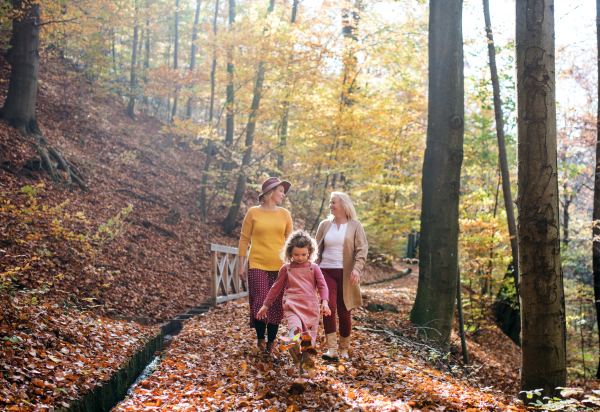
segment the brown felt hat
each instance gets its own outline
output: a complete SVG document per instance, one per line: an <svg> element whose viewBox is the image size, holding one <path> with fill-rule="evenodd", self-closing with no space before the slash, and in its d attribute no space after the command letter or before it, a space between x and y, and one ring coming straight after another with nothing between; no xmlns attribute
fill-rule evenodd
<svg viewBox="0 0 600 412"><path fill-rule="evenodd" d="M284 192L286 195L291 186L291 183L287 181L281 181L276 177L270 177L263 182L262 187L262 192L258 198L259 202L266 193L282 184L284 188Z"/></svg>

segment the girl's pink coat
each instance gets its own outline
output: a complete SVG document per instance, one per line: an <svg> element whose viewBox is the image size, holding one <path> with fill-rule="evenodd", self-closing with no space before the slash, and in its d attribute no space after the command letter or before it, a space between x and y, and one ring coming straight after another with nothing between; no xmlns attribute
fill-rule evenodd
<svg viewBox="0 0 600 412"><path fill-rule="evenodd" d="M317 295L317 287L321 300L329 300L329 293L326 283L319 267L315 264L310 262L300 265L293 263L282 266L277 279L270 290L264 303L265 306L269 307L278 295L287 280L290 284L283 297L283 305L284 313L288 322L288 327L292 331L299 327L303 334L310 334L313 346L315 346L320 314L320 307Z"/></svg>

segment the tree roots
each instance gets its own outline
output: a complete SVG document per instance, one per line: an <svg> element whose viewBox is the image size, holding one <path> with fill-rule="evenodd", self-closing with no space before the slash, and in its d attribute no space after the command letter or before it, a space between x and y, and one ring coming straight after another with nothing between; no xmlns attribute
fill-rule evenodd
<svg viewBox="0 0 600 412"><path fill-rule="evenodd" d="M85 191L89 191L83 180L83 176L74 163L64 158L58 149L50 145L46 139L40 134L34 134L35 143L25 138L25 141L37 150L45 170L49 173L53 181L59 186L63 186L72 189L72 182L75 181L80 188ZM67 180L63 182L56 170L61 169L67 174Z"/></svg>

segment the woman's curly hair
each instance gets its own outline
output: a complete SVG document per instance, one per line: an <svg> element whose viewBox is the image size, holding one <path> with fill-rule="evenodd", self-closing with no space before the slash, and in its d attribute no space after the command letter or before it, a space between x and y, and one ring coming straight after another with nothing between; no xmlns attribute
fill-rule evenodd
<svg viewBox="0 0 600 412"><path fill-rule="evenodd" d="M280 257L283 262L288 263L292 262L292 251L294 247L301 248L307 248L309 253L308 261L313 261L316 259L317 245L316 241L311 237L309 233L303 230L296 230L290 234L285 243L283 248L280 253Z"/></svg>

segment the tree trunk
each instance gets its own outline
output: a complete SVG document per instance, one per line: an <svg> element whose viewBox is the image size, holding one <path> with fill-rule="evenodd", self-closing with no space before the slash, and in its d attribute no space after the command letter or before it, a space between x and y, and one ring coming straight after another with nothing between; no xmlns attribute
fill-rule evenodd
<svg viewBox="0 0 600 412"><path fill-rule="evenodd" d="M149 70L150 64L150 21L146 19L146 31L145 50L144 73L144 84L147 88L147 83L148 79L147 78ZM144 105L146 108L146 112L148 115L148 105L149 103L147 93L146 91L144 94Z"/></svg>
<svg viewBox="0 0 600 412"><path fill-rule="evenodd" d="M321 216L324 206L325 202L327 199L327 193L326 193L329 181L329 175L330 177L329 173L326 177L326 180L324 184L322 202L318 213L317 214L316 218L312 226L311 225L310 234L315 233L315 231L318 227L318 225L320 222Z"/></svg>
<svg viewBox="0 0 600 412"><path fill-rule="evenodd" d="M251 162L252 148L258 111L262 94L262 89L266 70L263 61L259 61L255 86L253 92L253 99L251 105L246 132L245 145L246 149L244 153L233 200L227 216L222 223L224 229L227 234L231 235L236 225L237 216L240 208L243 194L245 190L246 178L246 170ZM275 0L269 0L269 7L267 13L267 17L274 9L274 4Z"/></svg>
<svg viewBox="0 0 600 412"><path fill-rule="evenodd" d="M208 140L206 157L201 186L200 201L199 201L201 212L201 217L202 223L205 223L208 214L206 198L206 190L212 154L213 138L212 140L213 132L213 119L215 82L216 62L217 51L215 46L213 57L212 68L210 76L211 80L211 89L208 124L209 124L209 131L210 135ZM217 30L217 23L219 0L215 0L215 10L213 27L213 31L216 42Z"/></svg>
<svg viewBox="0 0 600 412"><path fill-rule="evenodd" d="M214 104L215 76L217 60L216 59L217 54L216 45L213 51L213 57L211 73L210 72L211 90L209 108L208 123L212 126L214 114ZM215 41L216 43L217 29L217 20L218 14L219 0L215 0L215 10L213 26L213 33L215 37Z"/></svg>
<svg viewBox="0 0 600 412"><path fill-rule="evenodd" d="M201 0L198 0L197 3L194 22L192 33L191 47L190 70L190 74L193 76L195 68L197 48L196 43L198 37L199 19L200 12L201 6ZM192 104L193 100L192 96L190 96L187 103L186 116L190 120L192 117Z"/></svg>
<svg viewBox="0 0 600 412"><path fill-rule="evenodd" d="M506 148L503 117L502 103L500 93L493 36L489 8L489 0L483 0L484 16L488 41L489 60L493 90L493 96L498 145L499 164L501 172L503 193L509 233L512 256L515 268L514 275L514 279L518 295L518 285L519 281L518 266L518 244L514 208L511 191L511 187Z"/></svg>
<svg viewBox="0 0 600 412"><path fill-rule="evenodd" d="M134 33L132 51L131 67L130 76L130 89L129 102L124 113L132 119L135 120L134 108L135 104L136 92L136 69L137 59L138 37L138 27L137 23L134 27ZM137 7L136 9L136 15L137 13Z"/></svg>
<svg viewBox="0 0 600 412"><path fill-rule="evenodd" d="M39 53L39 27L41 12L41 5L21 0L13 0L13 6L18 15L13 22L12 35L10 43L12 63L9 87L7 97L2 111L2 115L8 124L16 129L23 135L40 134L36 116L36 99L38 79Z"/></svg>
<svg viewBox="0 0 600 412"><path fill-rule="evenodd" d="M179 13L179 0L176 0L175 16L174 29L174 70L176 76L178 72L178 41L179 37L178 35ZM174 96L174 100L173 104L172 111L170 118L170 122L172 122L174 117L176 116L178 103L178 83L176 79Z"/></svg>
<svg viewBox="0 0 600 412"><path fill-rule="evenodd" d="M517 82L518 178L517 201L518 214L517 231L518 235L522 337L521 391L544 388L543 396L551 397L557 394L556 388L566 386L566 332L563 281L560 255L556 125L554 23L554 0L516 0L516 54Z"/></svg>
<svg viewBox="0 0 600 412"><path fill-rule="evenodd" d="M116 41L115 36L114 29L112 29L111 32L112 43L111 50L114 78L115 76L115 82L118 78L118 73L116 61L116 54L115 45ZM117 87L117 91L120 96L120 88Z"/></svg>
<svg viewBox="0 0 600 412"><path fill-rule="evenodd" d="M597 120L596 166L594 176L594 191L593 214L593 272L594 292L595 304L598 326L599 336L600 334L600 105L598 105ZM597 14L597 19L596 21L597 31L598 60L600 63L600 0L596 0ZM600 64L598 64L598 97L600 100ZM600 357L597 371L596 378L600 380Z"/></svg>
<svg viewBox="0 0 600 412"><path fill-rule="evenodd" d="M462 0L431 0L429 26L429 93L427 139L422 176L422 198L419 261L419 276L417 294L411 313L411 322L426 328L422 331L431 339L441 344L448 343L453 325L457 286L460 176L463 153L464 117L464 87L462 21Z"/></svg>
<svg viewBox="0 0 600 412"><path fill-rule="evenodd" d="M570 217L569 210L572 200L569 200L570 196L568 196L564 203L563 212L563 239L562 239L565 246L566 248L568 245L570 240L569 237L569 229Z"/></svg>
<svg viewBox="0 0 600 412"><path fill-rule="evenodd" d="M223 171L230 171L233 166L232 162L229 160L231 147L233 144L235 115L234 106L234 75L233 52L233 46L231 46L228 59L227 68L227 77L228 81L226 89L226 127L225 144L228 150L226 157L227 160L223 163ZM235 0L229 0L229 16L228 20L229 26L229 30L232 30L232 26L235 22L236 14L236 4Z"/></svg>
<svg viewBox="0 0 600 412"><path fill-rule="evenodd" d="M289 70L289 65L291 58L291 54L288 63L288 79L286 82L286 96L283 105L283 113L281 125L280 138L280 147L278 151L277 167L279 172L283 174L284 156L284 151L287 144L288 123L290 99L291 93L289 89L291 85L291 80ZM296 23L296 17L299 0L293 0L291 20L292 25ZM293 53L292 49L291 53Z"/></svg>

